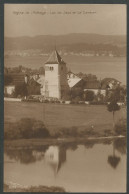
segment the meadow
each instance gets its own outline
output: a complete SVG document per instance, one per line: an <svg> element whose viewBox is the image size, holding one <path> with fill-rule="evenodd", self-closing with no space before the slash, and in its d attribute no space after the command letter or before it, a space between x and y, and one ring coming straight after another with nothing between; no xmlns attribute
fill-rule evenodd
<svg viewBox="0 0 129 194"><path fill-rule="evenodd" d="M104 105L75 105L53 104L42 103L26 102L5 102L4 105L4 120L5 124L9 122L16 122L23 118L34 118L34 119L42 121L45 125L48 130L52 133L59 130L63 128L67 128L75 127L79 130L84 129L89 129L93 128L96 131L100 132L106 130L112 130L113 117L111 113L107 111L107 107ZM117 123L118 120L126 117L126 110L125 108L121 108L121 110L116 112L115 115L115 122Z"/></svg>

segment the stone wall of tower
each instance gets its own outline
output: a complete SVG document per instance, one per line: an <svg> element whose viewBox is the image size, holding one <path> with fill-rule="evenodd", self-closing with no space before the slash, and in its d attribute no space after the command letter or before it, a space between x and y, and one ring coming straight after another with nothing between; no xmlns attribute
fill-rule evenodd
<svg viewBox="0 0 129 194"><path fill-rule="evenodd" d="M67 71L66 64L61 64L59 65L60 79L60 83L61 97L62 97L67 94L65 93L68 93L69 89L67 78Z"/></svg>
<svg viewBox="0 0 129 194"><path fill-rule="evenodd" d="M45 64L45 96L47 97L51 97L60 99L61 98L60 85L60 74L59 65L57 64Z"/></svg>

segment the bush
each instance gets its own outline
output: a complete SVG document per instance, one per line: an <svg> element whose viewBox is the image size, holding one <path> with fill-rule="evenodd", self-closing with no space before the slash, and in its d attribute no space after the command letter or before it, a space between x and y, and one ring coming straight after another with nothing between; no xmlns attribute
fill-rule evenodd
<svg viewBox="0 0 129 194"><path fill-rule="evenodd" d="M44 100L44 103L49 103L49 100Z"/></svg>
<svg viewBox="0 0 129 194"><path fill-rule="evenodd" d="M73 100L69 103L71 104L75 104L75 102Z"/></svg>
<svg viewBox="0 0 129 194"><path fill-rule="evenodd" d="M72 98L72 103L79 104L79 101L81 101L81 97L80 96L76 96L73 100Z"/></svg>
<svg viewBox="0 0 129 194"><path fill-rule="evenodd" d="M42 121L38 121L34 122L34 124L32 128L33 132L33 137L34 137L37 138L35 137L40 138L45 137L49 137L50 135L49 131L48 131Z"/></svg>
<svg viewBox="0 0 129 194"><path fill-rule="evenodd" d="M31 138L33 135L33 129L32 131L33 126L35 121L36 123L35 119L28 118L25 118L21 119L18 123L18 129L19 129L21 134L23 138Z"/></svg>
<svg viewBox="0 0 129 194"><path fill-rule="evenodd" d="M92 105L105 105L107 103L100 101L93 101L89 103Z"/></svg>
<svg viewBox="0 0 129 194"><path fill-rule="evenodd" d="M124 118L121 119L116 123L115 128L115 133L119 135L126 135L127 127L127 123L126 119L122 119Z"/></svg>
<svg viewBox="0 0 129 194"><path fill-rule="evenodd" d="M27 139L32 138L41 138L50 137L50 133L49 132L47 128L46 130L46 128L42 121L37 120L30 118L22 118L19 122L15 123L9 123L5 125L4 134L4 138L7 139L19 139L23 138Z"/></svg>
<svg viewBox="0 0 129 194"><path fill-rule="evenodd" d="M69 128L63 128L59 130L59 131L54 134L54 137L77 137L78 135L78 131L76 127L73 127Z"/></svg>
<svg viewBox="0 0 129 194"><path fill-rule="evenodd" d="M19 129L17 128L17 124L15 123L8 123L5 125L4 132L4 139L10 139L11 140L16 139L20 139L22 136Z"/></svg>
<svg viewBox="0 0 129 194"><path fill-rule="evenodd" d="M85 104L85 101L79 101L79 104Z"/></svg>
<svg viewBox="0 0 129 194"><path fill-rule="evenodd" d="M89 90L87 90L86 92L85 90L85 94L84 92L85 96L84 100L87 101L93 101L95 96L94 92Z"/></svg>

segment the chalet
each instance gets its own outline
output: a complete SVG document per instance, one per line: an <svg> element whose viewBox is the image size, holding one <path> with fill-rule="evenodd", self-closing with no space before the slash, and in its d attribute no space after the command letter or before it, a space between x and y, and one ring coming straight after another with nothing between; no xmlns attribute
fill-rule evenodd
<svg viewBox="0 0 129 194"><path fill-rule="evenodd" d="M44 89L45 83L44 85L45 77L45 76L41 74L36 74L31 77L36 81L36 82L40 84L40 94L43 95L44 95Z"/></svg>
<svg viewBox="0 0 129 194"><path fill-rule="evenodd" d="M67 74L68 86L69 84L70 89L72 89L80 87L83 89L83 88L85 81L81 78L72 72L70 70Z"/></svg>
<svg viewBox="0 0 129 194"><path fill-rule="evenodd" d="M98 80L95 80L91 81L86 81L85 83L84 92L88 90L89 91L93 91L96 96L98 93L99 93L103 95L104 97L106 94L106 88L102 88L101 86L101 82Z"/></svg>

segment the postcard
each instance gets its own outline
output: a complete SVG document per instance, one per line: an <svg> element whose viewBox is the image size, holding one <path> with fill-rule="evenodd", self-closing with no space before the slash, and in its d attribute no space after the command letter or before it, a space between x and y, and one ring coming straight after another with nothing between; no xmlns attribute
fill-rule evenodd
<svg viewBox="0 0 129 194"><path fill-rule="evenodd" d="M94 192L122 193L127 191L127 147L126 142L127 132L127 91L126 74L127 58L126 54L127 42L127 4L121 4L30 4L5 3L4 6L4 165L3 186L4 192L78 192L83 192L87 193Z"/></svg>

